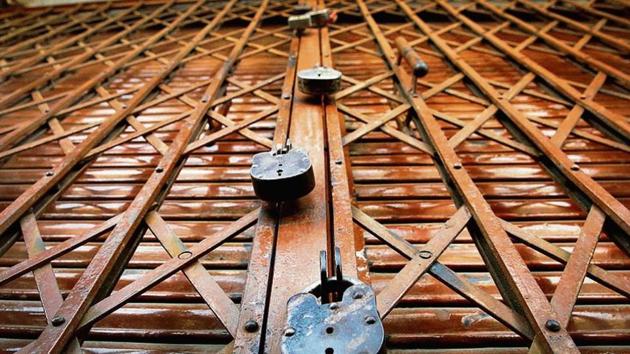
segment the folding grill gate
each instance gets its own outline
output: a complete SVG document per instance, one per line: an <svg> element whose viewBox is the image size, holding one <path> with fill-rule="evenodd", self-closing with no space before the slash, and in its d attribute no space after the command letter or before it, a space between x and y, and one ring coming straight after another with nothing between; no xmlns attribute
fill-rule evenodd
<svg viewBox="0 0 630 354"><path fill-rule="evenodd" d="M324 277L338 275L369 285L376 295L376 307L385 329L384 350L395 352L630 352L630 109L630 5L625 1L449 1L359 0L252 1L148 0L82 4L30 9L0 9L0 321L0 351L26 352L280 352L284 338L295 333L287 324L287 301L322 280L320 254L324 250ZM287 141L309 153L316 187L305 197L292 201L262 202L254 196L249 173L252 155L282 147ZM299 91L297 72L317 66L333 67L342 73L341 90L329 96L312 96ZM288 17L303 8L332 10L337 21L295 32L287 26ZM397 48L399 36L429 65L428 75L417 79ZM333 353L337 333L331 329L323 343ZM350 329L359 338L366 330L358 323Z"/></svg>

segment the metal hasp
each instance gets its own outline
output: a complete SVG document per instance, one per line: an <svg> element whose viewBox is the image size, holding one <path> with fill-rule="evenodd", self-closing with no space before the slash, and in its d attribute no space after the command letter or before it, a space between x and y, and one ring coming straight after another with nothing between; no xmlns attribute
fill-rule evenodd
<svg viewBox="0 0 630 354"><path fill-rule="evenodd" d="M306 195L312 191L315 185L314 173L310 159L307 153L303 150L299 148L293 148L289 143L278 149L253 155L252 166L250 173L255 193L260 199L268 201L283 201L296 199Z"/></svg>
<svg viewBox="0 0 630 354"><path fill-rule="evenodd" d="M302 70L298 72L298 84L300 91L306 94L313 95L330 95L335 93L340 90L342 73L332 68L322 66L318 66L313 68Z"/></svg>
<svg viewBox="0 0 630 354"><path fill-rule="evenodd" d="M306 28L320 28L325 26L329 23L336 21L336 14L328 9L322 9L320 10L311 11L288 17L288 24L290 29L295 30L299 33L303 32ZM305 7L294 9L295 12L301 12Z"/></svg>
<svg viewBox="0 0 630 354"><path fill-rule="evenodd" d="M404 37L397 37L395 41L399 54L397 63L400 65L403 58L411 68L413 73L413 79L412 93L416 92L417 79L424 76L429 72L429 68L426 62L414 51L412 47Z"/></svg>
<svg viewBox="0 0 630 354"><path fill-rule="evenodd" d="M328 278L326 251L320 251L321 284L315 285L306 291L295 295L290 298L287 305L287 326L284 331L281 343L281 352L287 354L308 353L334 354L355 353L371 354L380 352L384 339L384 329L377 310L375 295L371 287L355 279L343 277L341 266L340 250L336 246L333 276Z"/></svg>

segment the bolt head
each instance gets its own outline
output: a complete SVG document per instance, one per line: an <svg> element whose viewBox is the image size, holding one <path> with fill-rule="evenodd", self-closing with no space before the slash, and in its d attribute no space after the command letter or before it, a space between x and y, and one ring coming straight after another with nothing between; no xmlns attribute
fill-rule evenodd
<svg viewBox="0 0 630 354"><path fill-rule="evenodd" d="M423 250L418 253L419 257L423 259L428 259L432 257L433 256L432 252L425 250Z"/></svg>
<svg viewBox="0 0 630 354"><path fill-rule="evenodd" d="M557 320L551 319L547 321L546 320L545 326L547 329L553 332L557 332L560 331L561 327L560 323Z"/></svg>
<svg viewBox="0 0 630 354"><path fill-rule="evenodd" d="M190 251L183 251L185 252L181 252L178 256L179 259L186 259L191 258L192 254Z"/></svg>
<svg viewBox="0 0 630 354"><path fill-rule="evenodd" d="M249 320L245 323L244 328L245 330L250 333L255 332L259 329L259 325L257 321L253 320Z"/></svg>
<svg viewBox="0 0 630 354"><path fill-rule="evenodd" d="M66 319L62 316L57 315L52 318L51 322L53 326L59 326L65 323Z"/></svg>

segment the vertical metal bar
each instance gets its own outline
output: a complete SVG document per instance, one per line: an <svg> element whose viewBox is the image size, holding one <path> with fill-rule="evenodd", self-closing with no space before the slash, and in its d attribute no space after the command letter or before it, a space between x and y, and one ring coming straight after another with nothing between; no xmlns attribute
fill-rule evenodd
<svg viewBox="0 0 630 354"><path fill-rule="evenodd" d="M518 3L522 4L526 7L532 9L536 12L546 17L554 19L582 32L589 34L597 38L603 42L621 51L621 53L626 53L630 52L630 45L618 39L604 33L596 29L592 29L585 25L562 15L549 11L548 9L542 8L532 2L525 0L517 0Z"/></svg>
<svg viewBox="0 0 630 354"><path fill-rule="evenodd" d="M588 13L592 15L601 17L608 20L615 22L623 26L630 27L630 20L604 11L597 10L591 5L585 5L579 2L573 0L567 1L568 0L563 0L563 2L567 2L578 9Z"/></svg>
<svg viewBox="0 0 630 354"><path fill-rule="evenodd" d="M57 51L77 42L102 29L106 26L127 15L142 5L138 4L128 9L123 11L91 28L91 29L69 38L59 43L54 45L48 49L24 60L20 60L16 65L11 66L7 69L0 72L0 81L9 77L19 70L27 68L43 60L51 54ZM90 58L94 53L88 51L77 56L60 68L51 73L46 74L46 76L26 86L30 89L24 91L32 90L34 88L39 88L42 84L59 76L69 67ZM132 30L127 29L101 42L98 47L99 49L107 46L126 35L134 29L148 20L141 20L136 22L137 26L131 26ZM0 107L4 107L16 102L16 99L23 98L15 93L0 100ZM156 14L160 12L153 12Z"/></svg>
<svg viewBox="0 0 630 354"><path fill-rule="evenodd" d="M340 250L344 276L355 278L369 284L368 266L366 258L355 256L365 252L363 235L354 231L351 207L351 166L348 147L344 148L343 135L345 128L345 122L337 110L335 97L324 97L325 117L325 127L328 151L328 186L330 193L330 213L331 235L333 242L333 246L338 246ZM333 67L333 55L330 45L330 36L328 26L320 29L322 66ZM324 0L319 0L320 7L324 7Z"/></svg>
<svg viewBox="0 0 630 354"><path fill-rule="evenodd" d="M574 88L567 82L559 77L518 50L510 46L494 34L486 31L485 29L456 10L446 2L442 1L438 1L441 7L445 9L450 15L467 25L471 30L488 41L500 51L522 66L534 73L559 92L569 98L574 102L590 112L603 123L624 137L626 141L630 139L630 126L622 115L613 112L604 106L592 100L594 95L583 94ZM542 33L534 31L534 36L539 37Z"/></svg>
<svg viewBox="0 0 630 354"><path fill-rule="evenodd" d="M238 330L234 342L233 353L260 353L265 344L264 340L267 328L266 311L269 305L270 288L275 268L274 263L276 238L280 215L280 209L277 203L269 204L265 203L261 208L252 247L248 269L246 282L241 305ZM294 37L291 41L285 76L282 88L273 140L274 147L285 143L288 136L292 105L294 98L295 81L300 42L300 37ZM246 331L244 327L247 321L256 321L259 325L260 329L254 333Z"/></svg>
<svg viewBox="0 0 630 354"><path fill-rule="evenodd" d="M575 49L550 35L543 32L539 32L535 27L497 8L484 0L474 0L479 4L498 16L513 23L524 31L537 36L546 43L560 51L569 55L579 62L604 72L611 77L615 78L619 83L626 88L630 88L630 76L622 71L598 60L589 55Z"/></svg>
<svg viewBox="0 0 630 354"><path fill-rule="evenodd" d="M484 255L491 258L496 265L510 292L512 302L518 304L536 333L540 334L546 351L561 353L578 353L577 349L566 329L562 328L555 332L545 327L546 320L557 317L555 313L505 231L482 194L464 168L455 152L449 145L445 135L426 104L421 98L411 94L411 77L397 65L395 54L362 0L358 0L359 7L374 36L389 66L396 75L401 94L413 108L445 171L456 188L461 198L473 216L479 229L485 245L491 251ZM432 31L422 29L440 49L444 44L442 40L433 36ZM427 27L415 14L405 11L412 21ZM398 1L399 6L405 5Z"/></svg>
<svg viewBox="0 0 630 354"><path fill-rule="evenodd" d="M17 219L22 214L65 177L91 150L97 144L113 131L120 122L132 113L135 108L166 78L179 67L179 61L189 54L200 41L220 22L222 18L232 7L237 0L231 0L215 19L196 35L172 60L171 64L165 67L139 90L127 104L124 109L111 116L103 123L67 156L64 160L45 176L28 189L0 213L0 236L4 233ZM126 56L115 64L118 65L140 52L150 44L155 42L173 28L168 27L153 36L142 46ZM76 99L68 95L68 98L57 104L45 117L54 117L51 113L63 108ZM89 82L90 86L108 78L111 71L107 70L104 75L100 75ZM187 16L193 12L188 10L171 24L179 23ZM197 2L193 9L199 6L201 2ZM77 92L81 96L84 92Z"/></svg>
<svg viewBox="0 0 630 354"><path fill-rule="evenodd" d="M199 134L203 125L203 119L217 97L223 84L237 61L249 38L258 24L268 4L268 0L263 0L255 16L230 53L227 60L215 75L213 80L206 90L201 101L191 115L190 123L180 130L162 159L145 184L125 211L121 220L115 227L79 279L59 310L57 315L65 317L66 321L58 327L47 326L38 339L22 351L47 352L60 352L66 345L70 337L80 324L81 320L123 252L130 243L136 231L158 196L163 193L163 188L169 181L173 181L184 150L191 139L195 139ZM178 65L179 61L172 62L174 66ZM228 3L229 8L235 1Z"/></svg>
<svg viewBox="0 0 630 354"><path fill-rule="evenodd" d="M182 270L195 289L232 336L236 334L239 310L233 302L221 288L213 277L209 275L203 265L198 261ZM148 227L167 251L171 258L183 258L188 257L192 254L180 239L179 239L157 211L150 211L145 218Z"/></svg>
<svg viewBox="0 0 630 354"><path fill-rule="evenodd" d="M471 66L463 60L438 36L402 1L396 0L403 10L425 34L429 35L432 40L449 59L458 68L509 118L546 157L550 159L562 174L573 183L615 222L626 234L630 236L630 211L618 200L585 173L580 170L579 166L573 163L562 150L547 138L520 112L516 109L506 100ZM437 0L444 6L449 6L442 1Z"/></svg>
<svg viewBox="0 0 630 354"><path fill-rule="evenodd" d="M552 306L558 314L558 321L561 326L567 326L571 317L571 314L577 300L580 289L582 285L595 250L606 216L594 205L590 211L577 241L575 245L571 256L566 264L551 301ZM530 349L529 353L538 353L540 349L535 339L533 344Z"/></svg>
<svg viewBox="0 0 630 354"><path fill-rule="evenodd" d="M59 26L56 26L51 30L36 37L26 40L18 42L11 46L2 50L0 53L0 57L5 57L10 54L12 54L25 48L35 45L36 43L40 43L75 26L92 18L102 12L107 10L111 5L111 1L89 12L79 14L80 18L74 19ZM11 66L11 63L7 64Z"/></svg>
<svg viewBox="0 0 630 354"><path fill-rule="evenodd" d="M281 207L274 258L274 269L279 269L272 276L272 285L268 299L267 328L264 341L264 352L280 353L280 341L286 322L286 305L289 298L319 280L319 253L323 250L329 251L327 189L324 123L324 107L320 102L316 102L298 90L296 81L293 91L293 100L289 125L289 137L294 145L306 150L310 157L315 177L315 188L310 194L295 201L286 202ZM321 64L320 35L318 29L308 29L300 36L296 70L302 70ZM314 9L317 5L315 1L306 2ZM296 236L302 241L297 242Z"/></svg>

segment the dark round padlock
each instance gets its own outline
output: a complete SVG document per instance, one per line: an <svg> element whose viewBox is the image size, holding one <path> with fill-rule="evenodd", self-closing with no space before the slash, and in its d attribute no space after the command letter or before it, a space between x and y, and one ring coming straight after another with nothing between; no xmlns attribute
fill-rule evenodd
<svg viewBox="0 0 630 354"><path fill-rule="evenodd" d="M255 154L252 161L252 167L250 172L256 196L263 200L270 201L283 201L296 199L306 195L312 191L315 185L314 173L310 159L307 153L303 150L298 148L290 149L285 149Z"/></svg>
<svg viewBox="0 0 630 354"><path fill-rule="evenodd" d="M307 94L316 95L328 95L333 94L339 90L341 86L341 81L342 73L334 69L327 67L316 67L314 68L302 70L298 72L298 84L300 91Z"/></svg>

